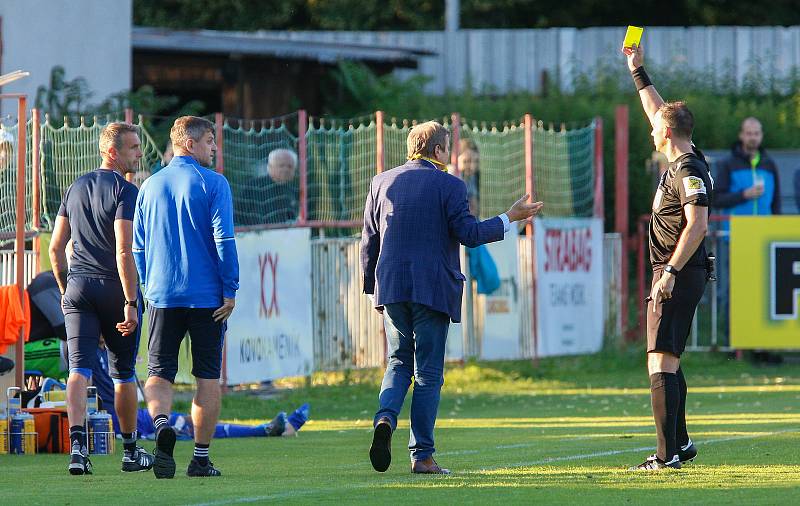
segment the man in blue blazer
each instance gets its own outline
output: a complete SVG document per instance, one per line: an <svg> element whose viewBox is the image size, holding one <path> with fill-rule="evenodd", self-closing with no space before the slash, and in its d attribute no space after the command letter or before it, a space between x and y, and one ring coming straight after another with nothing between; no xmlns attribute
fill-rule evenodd
<svg viewBox="0 0 800 506"><path fill-rule="evenodd" d="M391 439L405 396L413 378L414 384L411 412L411 434L409 444L413 473L450 474L435 462L433 433L443 379L445 345L450 320L458 323L461 318L461 302L465 277L460 271L459 243L470 247L501 240L512 222L529 218L541 210L542 202L527 203L528 195L523 196L506 213L482 222L470 214L464 181L446 173L445 165L450 159L448 130L434 121L414 126L407 139L408 163L373 177L366 200L361 246L361 262L364 275L364 292L370 296L376 309L384 314L389 359L379 396L380 408L374 418L375 429L369 456L375 471L385 472L391 463Z"/></svg>

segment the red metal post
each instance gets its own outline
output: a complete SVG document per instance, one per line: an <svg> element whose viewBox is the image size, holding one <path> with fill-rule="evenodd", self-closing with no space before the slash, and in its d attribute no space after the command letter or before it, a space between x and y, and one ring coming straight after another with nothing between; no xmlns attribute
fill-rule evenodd
<svg viewBox="0 0 800 506"><path fill-rule="evenodd" d="M629 277L628 268L628 234L629 212L628 201L629 197L628 190L629 181L628 174L629 126L629 114L627 105L617 105L615 112L615 180L616 191L615 200L615 231L620 234L623 247L621 258L621 278L620 282L621 298L620 308L622 315L622 330L624 335L628 335L628 281Z"/></svg>
<svg viewBox="0 0 800 506"><path fill-rule="evenodd" d="M300 182L299 199L300 203L299 220L301 226L307 222L308 218L307 160L308 159L307 144L307 138L308 118L306 110L298 110L298 141Z"/></svg>
<svg viewBox="0 0 800 506"><path fill-rule="evenodd" d="M124 109L124 121L129 124L133 124L134 120L134 112L132 108L129 107ZM125 179L129 182L133 182L134 178L134 172L130 172L125 175Z"/></svg>
<svg viewBox="0 0 800 506"><path fill-rule="evenodd" d="M24 281L25 269L25 232L26 218L25 185L27 134L27 113L26 96L18 96L17 160L16 211L15 271L20 300L25 305L25 285ZM24 354L25 332L24 327L19 330L18 340L15 349L15 381L17 387L24 389Z"/></svg>
<svg viewBox="0 0 800 506"><path fill-rule="evenodd" d="M642 308L638 313L638 317L639 327L636 334L633 335L634 338L644 334L646 327L646 304L643 303L646 296L645 250L646 229L649 219L649 215L644 215L638 220L637 227L637 279L638 295L637 306ZM642 304L642 306L638 306L638 304Z"/></svg>
<svg viewBox="0 0 800 506"><path fill-rule="evenodd" d="M384 144L384 111L376 111L375 115L376 117L376 158L377 172L378 174L382 173L385 169Z"/></svg>
<svg viewBox="0 0 800 506"><path fill-rule="evenodd" d="M452 125L451 144L452 145L451 152L451 164L453 168L455 176L461 178L461 173L458 162L459 153L460 147L459 148L460 140L460 129L461 119L459 113L452 113L451 118Z"/></svg>
<svg viewBox="0 0 800 506"><path fill-rule="evenodd" d="M217 149L216 150L216 172L223 174L224 170L223 140L224 138L224 114L217 112L219 113L215 113L215 140ZM224 394L228 390L227 377L227 339L224 339L223 344L222 369L221 374L221 380L222 382L221 389Z"/></svg>
<svg viewBox="0 0 800 506"><path fill-rule="evenodd" d="M595 117L595 141L594 160L595 176L594 199L594 217L604 219L604 175L603 152L603 122L602 117Z"/></svg>
<svg viewBox="0 0 800 506"><path fill-rule="evenodd" d="M536 251L534 237L534 223L532 219L526 223L526 231L529 241L531 264L531 332L533 343L533 359L535 364L538 358L538 340L537 317L537 298ZM533 120L531 114L525 114L524 119L524 145L525 167L525 177L526 193L530 195L530 200L535 202L535 185L533 161Z"/></svg>
<svg viewBox="0 0 800 506"><path fill-rule="evenodd" d="M376 127L376 173L378 174L382 173L385 169L384 144L384 111L376 111L375 115ZM383 348L383 365L386 366L388 362L388 344L385 331L385 326L381 323L379 334L381 337Z"/></svg>
<svg viewBox="0 0 800 506"><path fill-rule="evenodd" d="M224 156L223 149L224 141L223 143L224 133L224 118L223 113L215 113L215 139L217 148L216 153L216 171L221 174L224 173Z"/></svg>
<svg viewBox="0 0 800 506"><path fill-rule="evenodd" d="M38 231L41 225L41 168L40 147L41 123L40 111L35 108L32 111L32 212L32 226L35 231ZM33 238L33 247L35 258L35 271L38 275L40 266L40 242L38 234Z"/></svg>

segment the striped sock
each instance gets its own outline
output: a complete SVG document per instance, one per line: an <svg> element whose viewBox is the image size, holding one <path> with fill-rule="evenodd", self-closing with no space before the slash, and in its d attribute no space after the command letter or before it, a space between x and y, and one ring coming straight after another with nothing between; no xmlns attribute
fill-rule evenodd
<svg viewBox="0 0 800 506"><path fill-rule="evenodd" d="M70 427L71 454L80 454L85 453L86 441L86 435L84 427L82 425L78 425Z"/></svg>
<svg viewBox="0 0 800 506"><path fill-rule="evenodd" d="M134 431L130 433L121 433L123 441L124 451L127 452L133 453L136 449L137 435L138 437L137 431Z"/></svg>
<svg viewBox="0 0 800 506"><path fill-rule="evenodd" d="M153 420L156 433L158 433L161 428L165 426L168 426L168 419L167 415L163 414L158 414Z"/></svg>
<svg viewBox="0 0 800 506"><path fill-rule="evenodd" d="M200 465L204 466L208 465L209 459L209 448L210 444L205 444L195 443L194 452L194 458Z"/></svg>

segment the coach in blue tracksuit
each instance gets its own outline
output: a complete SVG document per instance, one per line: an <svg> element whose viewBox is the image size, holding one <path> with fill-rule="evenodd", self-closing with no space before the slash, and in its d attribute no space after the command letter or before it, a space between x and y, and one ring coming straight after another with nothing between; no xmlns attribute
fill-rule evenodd
<svg viewBox="0 0 800 506"><path fill-rule="evenodd" d="M220 410L220 384L223 342L227 319L233 311L238 283L238 261L235 243L231 192L227 179L210 169L216 149L213 124L204 118L185 116L175 120L170 135L175 156L165 168L145 180L139 192L134 220L133 251L149 308L148 378L145 389L148 405L156 430L156 446L154 472L157 478L173 478L175 471L173 451L177 433L168 425L168 417L172 410L172 385L177 374L180 343L188 331L190 337L194 374L198 388L191 407L195 430L195 450L187 471L188 476L217 476L221 474L209 460L208 453Z"/></svg>
<svg viewBox="0 0 800 506"><path fill-rule="evenodd" d="M730 155L716 164L713 172L714 182L714 206L724 214L741 216L764 215L776 215L781 213L779 176L776 164L761 145L763 138L763 130L760 121L752 116L742 120L738 141L733 145ZM729 237L723 236L718 243L717 257L718 261L717 275L719 285L718 298L725 336L729 334ZM724 231L729 230L729 222L723 222L720 227Z"/></svg>
<svg viewBox="0 0 800 506"><path fill-rule="evenodd" d="M391 461L391 437L413 376L414 384L411 412L411 435L409 445L413 473L450 474L435 462L433 434L443 377L445 345L450 320L460 322L464 276L460 271L459 244L470 247L501 240L513 221L530 218L542 207L541 203L525 203L529 195L524 196L506 213L482 222L470 214L465 182L444 172L450 157L448 130L434 121L415 126L409 133L407 143L409 162L373 178L366 201L361 246L364 292L372 297L376 309L383 313L389 349L389 360L379 396L380 407L374 419L375 429L369 458L376 471L387 471Z"/></svg>

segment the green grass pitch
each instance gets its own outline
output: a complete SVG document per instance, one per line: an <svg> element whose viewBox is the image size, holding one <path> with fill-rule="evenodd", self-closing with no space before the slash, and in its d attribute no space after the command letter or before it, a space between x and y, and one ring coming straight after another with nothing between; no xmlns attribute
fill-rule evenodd
<svg viewBox="0 0 800 506"><path fill-rule="evenodd" d="M367 455L381 372L376 370L314 375L313 385L283 381L279 395L266 400L242 391L225 397L222 418L260 424L278 412L310 401L312 419L296 438L272 438L217 440L211 446L211 458L224 474L222 478L188 479L184 473L193 448L189 442L179 442L175 452L179 470L174 480L156 480L151 473L122 475L118 455L93 457L95 475L83 477L68 476L66 455L0 456L3 503L56 505L195 504L460 504L798 504L800 495L800 364L761 368L720 355L688 354L683 362L689 384L688 413L690 434L698 444L699 458L682 469L653 475L627 473L625 468L641 462L654 446L654 431L649 409L649 392L643 354L635 350L616 351L590 357L544 359L535 368L528 362L473 363L448 366L436 434L438 462L455 473L448 477L411 475L407 453L408 405L393 440L393 465L385 475L372 471ZM184 402L175 408L187 410Z"/></svg>

